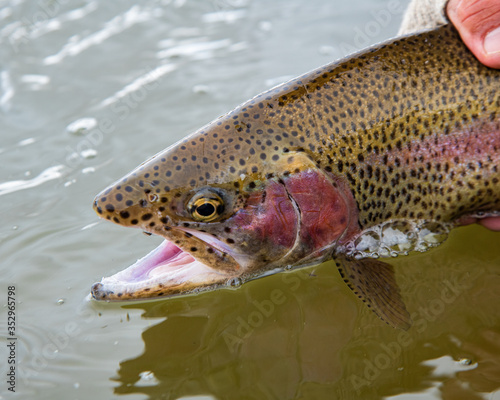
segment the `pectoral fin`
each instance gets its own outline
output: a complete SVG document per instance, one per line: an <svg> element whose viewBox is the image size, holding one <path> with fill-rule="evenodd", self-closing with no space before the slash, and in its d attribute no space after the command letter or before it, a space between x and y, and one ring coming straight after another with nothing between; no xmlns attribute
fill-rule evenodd
<svg viewBox="0 0 500 400"><path fill-rule="evenodd" d="M334 259L341 275L343 279L354 293L374 311L376 315L388 324L396 328L407 330L411 325L411 319L400 294L399 288L396 282L393 268L391 265L375 259L364 259L360 260L350 259L340 256L335 256Z"/></svg>

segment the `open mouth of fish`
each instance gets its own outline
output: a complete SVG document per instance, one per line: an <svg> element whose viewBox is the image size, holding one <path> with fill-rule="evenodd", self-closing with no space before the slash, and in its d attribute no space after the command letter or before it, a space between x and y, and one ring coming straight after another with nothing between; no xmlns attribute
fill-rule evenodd
<svg viewBox="0 0 500 400"><path fill-rule="evenodd" d="M236 275L230 271L215 269L204 264L187 251L183 250L168 239L164 239L159 246L127 268L109 277L103 277L101 281L96 283L92 286L91 293L96 300L111 300L139 299L185 294L209 290L222 285L231 285L231 280ZM197 237L207 246L211 247L214 252L226 253L230 250L224 243L208 235L195 231ZM187 228L185 231L195 232Z"/></svg>

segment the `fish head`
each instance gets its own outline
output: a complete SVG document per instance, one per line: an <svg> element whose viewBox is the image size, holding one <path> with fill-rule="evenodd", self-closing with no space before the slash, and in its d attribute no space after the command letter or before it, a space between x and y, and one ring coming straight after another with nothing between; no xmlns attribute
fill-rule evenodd
<svg viewBox="0 0 500 400"><path fill-rule="evenodd" d="M236 110L153 157L98 195L94 202L94 208L100 217L124 226L136 227L166 239L158 248L128 268L95 284L92 289L93 298L104 300L135 299L198 292L258 277L277 269L305 262L306 257L321 258L336 240L344 235L355 219L350 209L356 208L345 184L317 167L305 150L290 140L286 145L277 134L263 134L263 128L243 129L235 122L245 110Z"/></svg>

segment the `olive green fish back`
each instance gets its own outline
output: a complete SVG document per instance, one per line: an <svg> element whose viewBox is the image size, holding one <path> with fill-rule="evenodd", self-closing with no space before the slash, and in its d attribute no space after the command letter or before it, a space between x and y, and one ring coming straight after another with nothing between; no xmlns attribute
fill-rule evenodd
<svg viewBox="0 0 500 400"><path fill-rule="evenodd" d="M277 100L281 109L270 125L279 126L298 138L320 167L347 178L360 209L360 223L364 228L388 219L409 218L449 221L467 213L500 210L499 160L500 156L500 96L498 90L500 83L500 72L486 67L479 63L465 46L452 26L444 26L436 30L400 39L334 65L328 65L289 83L301 85L281 96ZM293 119L285 116L305 112L295 109L299 99L305 99L309 125L294 131Z"/></svg>
<svg viewBox="0 0 500 400"><path fill-rule="evenodd" d="M109 194L98 210L111 212L105 217L119 223L136 225L144 211L143 206L158 199L168 211L174 197L204 185L226 185L238 187L236 206L244 205L245 197L241 194L267 179L277 168L274 163L288 153L303 152L319 167L347 181L357 203L361 228L369 227L390 219L418 219L450 221L468 213L500 210L499 160L500 146L499 98L500 71L490 69L479 63L464 45L453 27L447 25L435 30L397 39L317 69L259 95L201 129L181 142L160 153L127 176ZM129 207L124 215L113 213L125 207ZM115 199L127 197L130 204ZM290 165L290 173L298 166Z"/></svg>

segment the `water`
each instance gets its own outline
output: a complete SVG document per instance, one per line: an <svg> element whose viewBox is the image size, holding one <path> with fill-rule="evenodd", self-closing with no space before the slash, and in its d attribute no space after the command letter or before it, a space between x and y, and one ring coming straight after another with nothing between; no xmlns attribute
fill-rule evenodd
<svg viewBox="0 0 500 400"><path fill-rule="evenodd" d="M149 399L332 399L500 399L500 257L498 235L476 226L451 231L447 242L429 252L393 259L401 292L415 323L406 334L384 325L349 292L331 263L275 275L225 290L163 301L103 304L86 300L91 284L130 265L159 244L159 238L99 221L90 206L95 194L153 154L263 90L363 46L393 36L402 15L392 8L404 1L263 1L259 0L76 2L20 0L0 3L0 210L1 338L7 333L7 286L15 286L17 342L16 396L6 390L7 347L4 339L0 353L0 398L73 399Z"/></svg>

